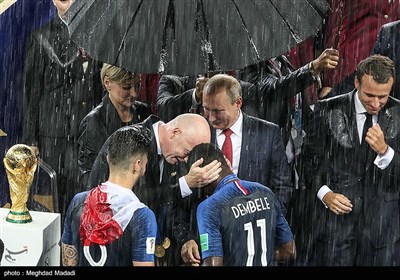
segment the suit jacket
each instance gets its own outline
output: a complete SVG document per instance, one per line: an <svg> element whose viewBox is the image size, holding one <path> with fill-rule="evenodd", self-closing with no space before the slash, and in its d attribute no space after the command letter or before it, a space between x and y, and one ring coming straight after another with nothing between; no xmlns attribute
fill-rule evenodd
<svg viewBox="0 0 400 280"><path fill-rule="evenodd" d="M193 77L185 76L182 77L174 75L162 75L159 82L158 92L157 99L157 115L166 122L170 121L180 114L188 113L192 106L192 96L196 81Z"/></svg>
<svg viewBox="0 0 400 280"><path fill-rule="evenodd" d="M258 118L253 117L243 113L242 144L238 172L237 176L241 179L260 183L271 188L284 207L283 212L285 214L290 202L293 189L289 167L282 139L280 135L279 127L277 125ZM216 144L216 130L212 128L211 142Z"/></svg>
<svg viewBox="0 0 400 280"><path fill-rule="evenodd" d="M378 120L384 134L386 143L395 151L394 158L387 168L381 169L373 163L377 155L370 149L367 157L363 156L363 152L360 147L354 103L354 97L356 90L349 93L329 99L317 102L315 106L315 117L310 131L307 152L315 158L314 162L317 166L311 181L312 185L311 199L314 203L308 207L310 216L314 217L313 225L316 238L329 243L344 241L355 225L360 219L364 219L366 232L372 243L377 248L392 244L400 238L399 196L400 178L400 101L390 97L387 104L379 113ZM345 195L353 205L353 210L348 214L341 216L333 214L316 196L318 189L326 184L332 191Z"/></svg>
<svg viewBox="0 0 400 280"><path fill-rule="evenodd" d="M78 171L77 162L78 149L76 145L68 151L64 143L68 141L75 143L78 135L78 128L81 120L96 106L101 102L102 94L100 75L101 64L89 58L85 58L81 55L78 47L69 37L68 28L57 15L53 20L31 33L26 46L24 71L23 118L23 137L22 142L26 144L39 147L42 157L58 174L63 173L74 178L70 173ZM84 73L83 61L87 61L87 69Z"/></svg>
<svg viewBox="0 0 400 280"><path fill-rule="evenodd" d="M195 89L196 81L193 77L186 76L182 77L174 75L163 75L160 79L157 100L157 108L158 116L167 122L181 114L189 112L192 106L192 100L193 90ZM256 93L256 87L250 83L239 80L242 90L243 105L241 110L251 115L258 116L258 96ZM196 113L202 113L202 106L200 105L197 109Z"/></svg>
<svg viewBox="0 0 400 280"><path fill-rule="evenodd" d="M122 122L114 106L110 100L109 96L107 93L103 98L101 103L88 114L81 122L79 128L79 139L78 137L79 153L78 164L83 178L81 181L83 186L87 187L87 181L94 162L100 150L104 143L111 134L118 129L124 126L141 122L151 115L151 110L149 105L138 101L137 100L131 108L133 116L132 122L126 123Z"/></svg>
<svg viewBox="0 0 400 280"><path fill-rule="evenodd" d="M379 54L387 56L394 61L395 65L396 73L396 77L393 88L392 92L392 96L399 99L400 97L400 60L398 56L400 52L400 21L396 21L383 25L379 33L376 41L374 45L373 52L375 54Z"/></svg>
<svg viewBox="0 0 400 280"><path fill-rule="evenodd" d="M156 244L160 244L164 237L168 237L171 241L171 248L169 249L168 260L168 265L175 265L179 253L175 248L176 243L172 236L173 225L175 224L176 212L176 203L181 199L181 195L178 181L179 177L187 174L186 164L182 163L172 165L164 161L164 165L161 184L160 177L159 157L157 151L157 145L152 125L161 120L159 117L152 115L145 119L141 124L150 130L152 137L152 141L148 157L148 161L145 174L139 180L133 189L134 192L142 202L148 206L155 213L158 225L159 237ZM108 165L106 158L107 154L107 149L109 142L109 137L102 147L93 165L88 184L93 187L107 180L109 174Z"/></svg>
<svg viewBox="0 0 400 280"><path fill-rule="evenodd" d="M36 30L30 35L26 47L26 58L24 70L24 120L23 135L25 143L37 145L40 137L77 137L79 124L83 117L101 102L102 94L100 75L101 64L88 58L88 66L86 75L83 70L83 59L79 54L79 48L69 37L68 28L57 16L47 24Z"/></svg>

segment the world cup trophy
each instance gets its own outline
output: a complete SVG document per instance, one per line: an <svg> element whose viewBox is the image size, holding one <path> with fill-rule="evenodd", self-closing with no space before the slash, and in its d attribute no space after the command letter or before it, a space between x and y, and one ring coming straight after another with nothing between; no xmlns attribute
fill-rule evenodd
<svg viewBox="0 0 400 280"><path fill-rule="evenodd" d="M26 204L29 197L29 192L37 166L37 159L35 154L29 146L22 144L16 144L8 150L3 161L5 167L10 189L10 194L12 205L10 210L6 218L6 221L14 223L28 223L33 221Z"/></svg>

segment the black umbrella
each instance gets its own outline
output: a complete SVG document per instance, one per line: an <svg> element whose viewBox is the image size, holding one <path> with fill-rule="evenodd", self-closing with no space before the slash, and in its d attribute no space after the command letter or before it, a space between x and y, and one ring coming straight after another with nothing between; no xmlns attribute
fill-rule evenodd
<svg viewBox="0 0 400 280"><path fill-rule="evenodd" d="M323 0L160 0L75 0L68 13L70 31L73 40L87 51L93 58L116 65L132 71L147 73L195 74L218 70L234 70L284 53L294 45L315 34L320 26L324 14L330 6Z"/></svg>

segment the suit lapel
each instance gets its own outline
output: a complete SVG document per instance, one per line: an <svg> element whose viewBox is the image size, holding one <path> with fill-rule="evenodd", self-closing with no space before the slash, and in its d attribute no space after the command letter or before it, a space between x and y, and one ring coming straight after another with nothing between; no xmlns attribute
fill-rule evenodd
<svg viewBox="0 0 400 280"><path fill-rule="evenodd" d="M358 151L360 145L358 133L355 109L353 95L354 91L350 93L345 95L341 98L336 99L337 102L339 102L335 109L329 109L328 118L327 120L328 122L330 133L333 134L329 137L333 137L342 145L349 148L351 147L357 151Z"/></svg>
<svg viewBox="0 0 400 280"><path fill-rule="evenodd" d="M356 90L354 90L352 94L349 95L351 105L344 117L344 121L345 121L348 132L349 137L352 144L355 149L359 150L360 146L360 142L357 125L357 119L355 107L355 100L354 95L356 94Z"/></svg>
<svg viewBox="0 0 400 280"><path fill-rule="evenodd" d="M248 163L250 162L249 155L250 154L246 147L250 148L251 150L254 146L255 147L252 140L254 136L253 133L254 129L251 120L246 114L242 113L243 115L242 140L242 144L240 154L240 158L238 170L238 174L237 174L239 178L243 177L243 178L247 177L248 173L248 168L249 164Z"/></svg>
<svg viewBox="0 0 400 280"><path fill-rule="evenodd" d="M213 144L218 147L216 133L216 129L215 129L211 126L210 125L211 135L211 144Z"/></svg>
<svg viewBox="0 0 400 280"><path fill-rule="evenodd" d="M160 172L159 161L157 151L157 145L155 136L153 128L153 124L161 120L158 117L152 116L148 118L143 122L145 127L147 127L151 132L152 136L152 140L150 152L148 156L148 161L149 159L147 171L148 170L153 170L156 172L153 174L149 174L149 176L156 178L160 178ZM159 179L155 181L159 182Z"/></svg>
<svg viewBox="0 0 400 280"><path fill-rule="evenodd" d="M392 121L392 116L390 110L386 109L386 107L379 113L378 118L378 123L380 126L385 136L388 132L388 128L389 128Z"/></svg>
<svg viewBox="0 0 400 280"><path fill-rule="evenodd" d="M162 178L161 185L165 187L168 187L174 185L178 180L177 178L179 177L181 172L180 171L178 175L178 171L182 169L183 167L181 166L185 163L179 162L178 164L172 165L167 162L164 159L164 165Z"/></svg>

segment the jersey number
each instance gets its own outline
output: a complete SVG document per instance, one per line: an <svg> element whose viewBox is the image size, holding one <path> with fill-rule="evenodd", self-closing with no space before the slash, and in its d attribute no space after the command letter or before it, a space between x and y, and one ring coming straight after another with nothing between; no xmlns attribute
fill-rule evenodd
<svg viewBox="0 0 400 280"><path fill-rule="evenodd" d="M246 266L253 266L253 261L255 252L254 235L253 226L251 222L244 224L244 230L247 231L247 247L248 255L247 259ZM266 224L265 219L260 219L256 221L257 227L260 228L261 238L261 247L262 251L261 258L261 262L262 266L267 266L267 247L266 228Z"/></svg>

